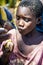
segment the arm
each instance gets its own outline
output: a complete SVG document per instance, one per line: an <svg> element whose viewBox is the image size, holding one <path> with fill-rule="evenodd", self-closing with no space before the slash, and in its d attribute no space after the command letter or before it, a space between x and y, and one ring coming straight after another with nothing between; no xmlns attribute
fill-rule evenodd
<svg viewBox="0 0 43 65"><path fill-rule="evenodd" d="M7 35L7 31L6 33L0 35L0 62L4 64L6 64L9 59L9 56L13 50L13 42L11 40L11 34L9 32ZM1 29L0 31L3 32L4 32L6 31Z"/></svg>

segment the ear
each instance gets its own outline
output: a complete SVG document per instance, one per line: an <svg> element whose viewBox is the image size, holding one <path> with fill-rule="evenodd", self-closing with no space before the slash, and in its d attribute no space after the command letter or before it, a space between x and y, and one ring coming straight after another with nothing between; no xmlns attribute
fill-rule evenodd
<svg viewBox="0 0 43 65"><path fill-rule="evenodd" d="M40 17L38 17L37 20L36 25L37 23L37 25L41 23L42 18Z"/></svg>

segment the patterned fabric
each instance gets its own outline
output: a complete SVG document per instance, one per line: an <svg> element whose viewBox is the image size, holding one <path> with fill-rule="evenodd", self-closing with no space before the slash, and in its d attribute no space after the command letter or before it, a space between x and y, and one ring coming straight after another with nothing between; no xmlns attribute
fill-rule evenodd
<svg viewBox="0 0 43 65"><path fill-rule="evenodd" d="M0 7L0 19L7 21L6 20L12 21L10 20L12 20L12 15L8 9L4 7Z"/></svg>
<svg viewBox="0 0 43 65"><path fill-rule="evenodd" d="M6 21L10 23L10 26L11 24L13 28L16 28L13 22L12 14L10 12L6 7L0 7L0 25L2 28L3 26L1 25L4 25L2 24L6 22Z"/></svg>
<svg viewBox="0 0 43 65"><path fill-rule="evenodd" d="M43 46L40 45L36 47L27 57L27 59L23 58L23 56L19 54L18 57L17 59L17 56L13 55L15 54L13 53L10 58L10 62L9 65L43 65Z"/></svg>

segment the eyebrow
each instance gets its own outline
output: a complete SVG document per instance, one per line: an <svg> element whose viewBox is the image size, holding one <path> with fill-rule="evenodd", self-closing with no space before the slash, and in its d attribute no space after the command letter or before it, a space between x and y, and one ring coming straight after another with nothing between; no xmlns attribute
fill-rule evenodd
<svg viewBox="0 0 43 65"><path fill-rule="evenodd" d="M15 16L27 18L31 18L29 14L29 16L20 15L22 16L19 15L17 15Z"/></svg>

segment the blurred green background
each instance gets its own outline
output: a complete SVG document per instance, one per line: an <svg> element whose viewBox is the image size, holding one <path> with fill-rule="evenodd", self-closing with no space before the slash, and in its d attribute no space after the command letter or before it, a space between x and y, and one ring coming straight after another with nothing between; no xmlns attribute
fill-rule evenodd
<svg viewBox="0 0 43 65"><path fill-rule="evenodd" d="M15 20L17 19L15 19L16 17L16 13L17 7L19 4L21 0L0 0L0 7L7 7L10 11L13 17L13 19L15 24Z"/></svg>
<svg viewBox="0 0 43 65"><path fill-rule="evenodd" d="M22 0L0 0L0 6L2 6L8 4L9 4L9 7L14 8L15 8L16 3L18 3L16 2L20 3L18 2Z"/></svg>

